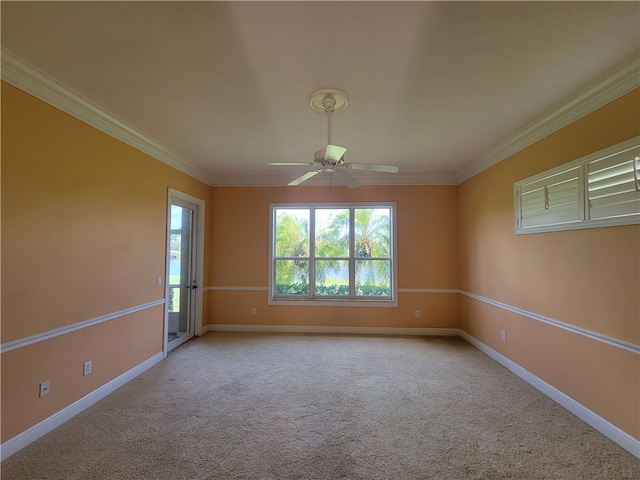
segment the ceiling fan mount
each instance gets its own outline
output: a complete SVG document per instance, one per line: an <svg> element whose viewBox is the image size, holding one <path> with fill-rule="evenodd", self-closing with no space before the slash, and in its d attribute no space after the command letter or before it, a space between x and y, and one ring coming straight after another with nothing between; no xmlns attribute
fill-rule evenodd
<svg viewBox="0 0 640 480"><path fill-rule="evenodd" d="M359 186L359 182L344 170L348 169L377 171L387 173L397 173L399 169L395 166L345 163L344 158L346 148L331 143L331 115L344 111L348 105L348 97L346 93L337 89L327 88L313 92L309 98L310 107L315 111L327 115L327 147L315 152L313 162L302 163L292 162L285 162L269 163L269 165L282 166L311 166L312 170L293 180L288 185L293 186L301 184L319 173L328 173L335 176L346 185L351 188Z"/></svg>
<svg viewBox="0 0 640 480"><path fill-rule="evenodd" d="M309 98L309 102L312 109L317 112L325 114L330 113L335 114L344 111L348 106L348 97L346 93L338 89L327 88L314 91Z"/></svg>

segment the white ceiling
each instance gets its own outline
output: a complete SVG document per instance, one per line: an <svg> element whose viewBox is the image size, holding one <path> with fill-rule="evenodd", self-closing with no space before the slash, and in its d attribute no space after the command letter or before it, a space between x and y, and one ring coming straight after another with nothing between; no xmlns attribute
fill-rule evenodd
<svg viewBox="0 0 640 480"><path fill-rule="evenodd" d="M211 184L285 184L305 171L304 167L266 167L265 162L312 162L314 152L327 144L326 117L310 109L308 99L313 91L330 86L349 94L349 107L333 118L333 143L347 147L348 162L399 165L399 175L353 172L364 183L452 183L515 135L620 66L635 62L640 55L640 2L124 2L2 2L2 48L43 71L172 152Z"/></svg>

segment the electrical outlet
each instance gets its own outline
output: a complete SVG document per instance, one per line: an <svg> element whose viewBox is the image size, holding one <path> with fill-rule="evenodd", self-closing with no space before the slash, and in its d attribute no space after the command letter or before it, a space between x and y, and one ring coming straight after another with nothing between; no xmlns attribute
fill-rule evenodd
<svg viewBox="0 0 640 480"><path fill-rule="evenodd" d="M162 281L163 277L162 276L158 276L157 279L157 285L158 287L162 286Z"/></svg>
<svg viewBox="0 0 640 480"><path fill-rule="evenodd" d="M50 380L43 381L45 382L40 383L40 387L39 396L41 398L49 394L50 392Z"/></svg>
<svg viewBox="0 0 640 480"><path fill-rule="evenodd" d="M418 310L415 310L414 314L416 318L422 317L421 316L421 312L418 308Z"/></svg>
<svg viewBox="0 0 640 480"><path fill-rule="evenodd" d="M502 341L506 341L506 333L505 331L501 331L501 339Z"/></svg>
<svg viewBox="0 0 640 480"><path fill-rule="evenodd" d="M83 376L85 376L91 373L92 373L92 361L90 360L83 363Z"/></svg>
<svg viewBox="0 0 640 480"><path fill-rule="evenodd" d="M251 310L251 315L256 315L257 313L257 309L254 307L252 307Z"/></svg>

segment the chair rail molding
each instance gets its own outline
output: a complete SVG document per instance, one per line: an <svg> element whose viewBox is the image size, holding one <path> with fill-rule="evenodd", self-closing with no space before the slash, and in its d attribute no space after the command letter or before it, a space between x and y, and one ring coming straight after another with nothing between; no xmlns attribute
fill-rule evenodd
<svg viewBox="0 0 640 480"><path fill-rule="evenodd" d="M4 353L57 337L63 335L82 329L86 328L143 310L165 304L165 298L150 302L125 309L83 321L29 336L4 343L0 347L0 353Z"/></svg>

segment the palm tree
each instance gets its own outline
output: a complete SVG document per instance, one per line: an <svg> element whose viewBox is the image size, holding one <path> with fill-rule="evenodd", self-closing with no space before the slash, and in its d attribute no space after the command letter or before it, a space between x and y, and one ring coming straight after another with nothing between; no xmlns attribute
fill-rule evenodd
<svg viewBox="0 0 640 480"><path fill-rule="evenodd" d="M381 214L380 210L389 210L387 209L355 209L355 243L356 257L388 257L390 246L390 221L389 214Z"/></svg>
<svg viewBox="0 0 640 480"><path fill-rule="evenodd" d="M315 292L319 295L333 295L344 296L349 295L349 284L354 283L356 295L371 296L390 296L390 259L391 236L390 213L389 208L343 208L335 209L317 208L315 212L315 225L316 231L314 248L315 268ZM310 245L309 209L292 210L280 209L276 213L275 253L276 257L276 294L309 294ZM354 269L355 275L351 282L348 281L348 269L350 254L350 211L354 212L354 226L353 239L355 264ZM330 280L327 284L327 278L330 274Z"/></svg>
<svg viewBox="0 0 640 480"><path fill-rule="evenodd" d="M276 214L276 228L275 251L276 257L286 257L281 260L277 260L276 269L276 293L297 293L301 290L308 294L309 272L309 220L303 216L287 210L279 210Z"/></svg>
<svg viewBox="0 0 640 480"><path fill-rule="evenodd" d="M379 291L384 295L389 295L390 265L389 260L375 260L389 258L390 250L390 216L387 209L371 208L356 208L354 212L354 244L356 261L354 280L357 294L365 294L362 285L369 285L368 291L373 292ZM330 219L328 223L317 236L316 247L316 257L333 258L327 261L327 269L317 270L316 275L318 279L323 281L327 271L337 271L344 264L344 260L339 260L335 257L349 258L349 219L350 211L346 209L339 209Z"/></svg>
<svg viewBox="0 0 640 480"><path fill-rule="evenodd" d="M318 208L315 212L315 227L316 231L315 240L315 293L319 295L348 296L349 291L348 273L350 244L349 227L350 210L345 208L335 209ZM331 281L327 282L328 276Z"/></svg>
<svg viewBox="0 0 640 480"><path fill-rule="evenodd" d="M356 293L362 295L389 295L390 273L390 261L381 259L389 258L391 242L390 236L391 230L388 209L363 209L355 209L355 223L354 242L356 262L355 267L355 277ZM370 287L365 290L365 285Z"/></svg>

